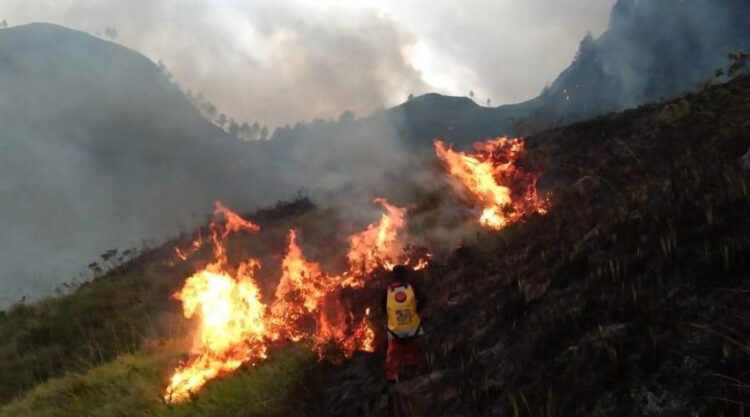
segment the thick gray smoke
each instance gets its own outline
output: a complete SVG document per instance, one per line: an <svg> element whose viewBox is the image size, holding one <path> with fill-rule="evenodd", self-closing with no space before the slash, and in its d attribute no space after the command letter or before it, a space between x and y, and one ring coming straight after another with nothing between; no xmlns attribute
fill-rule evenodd
<svg viewBox="0 0 750 417"><path fill-rule="evenodd" d="M669 98L699 87L701 83L712 79L716 68L729 66L728 53L750 50L750 3L744 0L697 0L683 1L659 0L618 0L612 11L609 27L599 39L591 37L584 39L575 61L550 87L541 97L546 100L540 113L550 113L556 107L562 122L577 120L610 111L617 111L652 101Z"/></svg>
<svg viewBox="0 0 750 417"><path fill-rule="evenodd" d="M269 127L322 117L338 117L346 108L362 114L376 107L427 89L418 72L407 61L404 52L416 42L413 35L399 27L391 20L372 11L343 8L332 10L296 1L259 0L236 2L165 0L93 0L3 0L0 10L0 20L7 18L11 25L42 21L59 24L114 40L149 57L155 62L162 61L184 87L201 93L222 111L241 122L258 122Z"/></svg>
<svg viewBox="0 0 750 417"><path fill-rule="evenodd" d="M202 93L230 118L274 126L321 117L336 118L346 109L363 115L380 106L398 105L411 93L418 95L429 92L463 96L474 90L477 103L485 104L489 97L495 105L521 101L534 96L569 63L581 38L589 31L598 34L604 30L613 0L466 0L459 2L447 0L264 0L223 1L205 0L2 0L0 16L14 26L34 22L49 22L109 38L164 64L185 87Z"/></svg>
<svg viewBox="0 0 750 417"><path fill-rule="evenodd" d="M257 153L240 151L243 145L206 122L151 62L136 53L87 35L48 25L31 26L0 30L0 136L0 220L0 278L3 303L23 296L51 293L56 286L73 278L102 253L113 248L123 250L149 239L161 240L178 232L179 224L191 225L202 220L216 198L245 208L267 203L284 196L272 177L252 182L252 187L245 188L253 174L267 170L267 164Z"/></svg>
<svg viewBox="0 0 750 417"><path fill-rule="evenodd" d="M346 112L337 122L321 120L276 130L272 141L240 142L204 120L153 62L134 52L85 34L47 25L0 29L0 306L26 295L50 294L56 286L74 277L101 253L113 248L123 250L149 239L157 243L203 221L217 199L237 210L246 211L303 193L320 203L336 206L356 221L373 221L378 211L371 198L381 194L400 204L410 203L416 186L437 183L416 153L435 137L450 134L472 141L507 133L509 114L521 118L526 114L563 120L579 119L691 88L725 60L725 52L742 48L748 40L748 5L740 0L670 2L666 0L619 0L608 31L601 38L587 40L574 64L535 102L512 108L479 108L467 100L423 96L397 110L379 111L361 120ZM375 15L369 26L348 27L339 20L326 28L299 22L300 39L258 17L258 26L265 36L277 37L273 51L280 73L293 72L305 88L279 91L279 96L297 96L292 114L331 112L336 103L356 94L371 104L382 99L387 91L421 87L420 82L399 51L412 40ZM140 8L156 8L155 15L164 16L156 2L137 2ZM237 91L229 81L225 88L252 101L252 92ZM237 57L239 66L254 66L252 57ZM282 101L257 105L277 112ZM219 54L226 54L221 39L214 39ZM201 23L187 36L201 36ZM187 44L172 40L176 52ZM210 65L210 59L183 65ZM284 14L269 3L268 12ZM329 51L340 51L340 57L329 57ZM265 83L267 75L258 75L258 83ZM361 32L361 36L345 37L349 32ZM341 87L333 93L326 90L332 85ZM158 24L146 18L144 25Z"/></svg>
<svg viewBox="0 0 750 417"><path fill-rule="evenodd" d="M390 171L405 153L396 143L397 136L387 119L358 122L348 113L338 122L317 122L309 138L299 134L292 141L244 142L233 138L203 119L174 84L169 83L157 66L137 53L86 34L51 25L30 25L0 31L0 125L3 129L0 144L0 196L0 277L3 305L27 295L49 294L60 284L77 276L89 261L97 261L106 269L98 255L114 248L141 247L143 240L160 243L183 228L187 230L204 221L217 199L236 210L246 211L284 199L294 198L299 191L319 200L333 201L338 195L372 208L371 196L383 189L378 173ZM86 272L80 279L91 277Z"/></svg>
<svg viewBox="0 0 750 417"><path fill-rule="evenodd" d="M609 32L598 41L598 49L603 71L620 83L620 99L629 104L635 104L644 97L673 94L695 86L701 81L711 78L715 67L727 65L727 53L749 48L750 42L750 5L747 1L725 0L700 0L676 2L665 0L619 0L613 10Z"/></svg>

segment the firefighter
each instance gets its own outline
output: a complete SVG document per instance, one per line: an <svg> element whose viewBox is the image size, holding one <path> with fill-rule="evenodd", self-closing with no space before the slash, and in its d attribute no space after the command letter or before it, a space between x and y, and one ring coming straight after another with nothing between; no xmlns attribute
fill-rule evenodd
<svg viewBox="0 0 750 417"><path fill-rule="evenodd" d="M392 269L392 280L386 289L385 304L388 320L388 342L386 356L386 378L391 385L399 382L399 376L403 367L415 368L419 360L420 353L417 343L417 336L423 334L419 313L423 308L424 299L417 289L409 280L409 272L406 266L398 265Z"/></svg>

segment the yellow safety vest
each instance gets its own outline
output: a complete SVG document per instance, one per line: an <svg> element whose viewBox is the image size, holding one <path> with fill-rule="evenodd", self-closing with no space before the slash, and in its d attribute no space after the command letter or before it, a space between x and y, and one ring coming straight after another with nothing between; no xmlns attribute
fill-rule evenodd
<svg viewBox="0 0 750 417"><path fill-rule="evenodd" d="M417 303L415 293L412 287L408 283L400 286L388 289L386 306L388 317L388 328L389 334L396 338L412 337L418 334L420 329L420 319L416 307Z"/></svg>

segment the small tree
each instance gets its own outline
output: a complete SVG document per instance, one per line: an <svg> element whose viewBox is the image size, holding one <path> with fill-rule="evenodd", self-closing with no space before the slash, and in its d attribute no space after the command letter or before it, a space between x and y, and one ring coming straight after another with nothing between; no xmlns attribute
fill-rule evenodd
<svg viewBox="0 0 750 417"><path fill-rule="evenodd" d="M107 250L107 251L100 255L100 257L102 260L102 265L108 265L112 269L115 265L114 261L118 252L118 249L113 249Z"/></svg>
<svg viewBox="0 0 750 417"><path fill-rule="evenodd" d="M235 137L239 137L240 127L233 119L229 119L229 134Z"/></svg>
<svg viewBox="0 0 750 417"><path fill-rule="evenodd" d="M217 111L216 107L210 102L206 100L206 101L203 102L201 106L204 112L208 115L210 119L214 118Z"/></svg>
<svg viewBox="0 0 750 417"><path fill-rule="evenodd" d="M355 114L351 111L350 110L346 110L340 115L339 119L339 123L349 123L353 122L355 118Z"/></svg>
<svg viewBox="0 0 750 417"><path fill-rule="evenodd" d="M117 37L118 33L117 29L113 27L108 27L106 28L105 29L105 34L109 39L114 41Z"/></svg>
<svg viewBox="0 0 750 417"><path fill-rule="evenodd" d="M584 57L588 56L596 50L596 42L592 34L589 31L584 38L580 41L579 48L575 56L574 61L578 61Z"/></svg>
<svg viewBox="0 0 750 417"><path fill-rule="evenodd" d="M250 129L250 135L251 139L256 140L259 138L260 130L261 129L258 123L259 122L254 122Z"/></svg>
<svg viewBox="0 0 750 417"><path fill-rule="evenodd" d="M250 125L246 122L244 122L239 128L239 135L242 139L247 140L251 139L250 138Z"/></svg>
<svg viewBox="0 0 750 417"><path fill-rule="evenodd" d="M94 276L95 277L99 277L102 273L103 271L99 264L95 262L93 262L88 265L88 269L91 271Z"/></svg>
<svg viewBox="0 0 750 417"><path fill-rule="evenodd" d="M743 69L747 62L749 57L748 53L744 52L735 52L727 54L730 61L730 65L727 72L728 77L732 78L736 75Z"/></svg>

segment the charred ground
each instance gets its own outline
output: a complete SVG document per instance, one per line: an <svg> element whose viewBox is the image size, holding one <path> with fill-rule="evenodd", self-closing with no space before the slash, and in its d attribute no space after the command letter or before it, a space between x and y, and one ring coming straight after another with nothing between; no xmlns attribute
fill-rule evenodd
<svg viewBox="0 0 750 417"><path fill-rule="evenodd" d="M741 158L750 146L750 78L742 78L669 102L602 117L528 138L524 164L544 171L539 187L552 193L552 208L547 215L530 217L498 233L477 230L415 277L427 294L425 359L419 374L388 393L383 380L382 348L374 354L359 354L347 362L318 363L314 357L282 350L260 369L248 369L210 385L207 392L171 414L192 415L190 410L217 415L387 415L389 395L405 415L609 415L742 415L748 395L748 341L750 221L750 175ZM107 403L143 393L129 386L103 392L91 379L105 378L110 367L121 366L137 374L144 368L165 368L142 380L159 387L179 355L168 347L190 328L181 317L179 304L169 297L188 275L207 260L201 250L184 262L175 262L173 247L188 244L192 236L186 235L160 248L147 251L65 296L14 307L0 315L0 332L6 341L0 353L0 415L70 415L85 398ZM288 227L300 227L309 255L326 263L328 250L315 242L343 243L332 231L345 226L336 214L301 200L249 216L267 231L259 236L238 236L229 243L234 254L264 255L261 284L272 287L274 272ZM419 194L410 225L420 231L441 217L432 215L447 197L434 190ZM349 294L347 302L375 306L375 322L384 322L378 303L384 272L379 272L364 291ZM238 400L238 380L269 400L261 409ZM171 411L158 404L158 389L137 415L167 415ZM105 409L100 403L89 415L133 415L134 408ZM251 374L268 377L265 385L252 385Z"/></svg>
<svg viewBox="0 0 750 417"><path fill-rule="evenodd" d="M750 145L747 116L750 109L750 79L744 78L720 87L709 88L679 100L608 116L527 138L527 162L546 171L543 185L552 191L553 207L547 215L532 217L497 234L481 233L442 262L433 263L420 279L431 300L424 314L427 331L422 375L400 385L394 392L405 415L586 415L591 416L740 415L747 410L748 386L748 252L750 245L747 215L750 203L748 168L741 158ZM326 384L323 415L386 415L387 403L378 369L382 359L362 356L344 368L334 370Z"/></svg>

